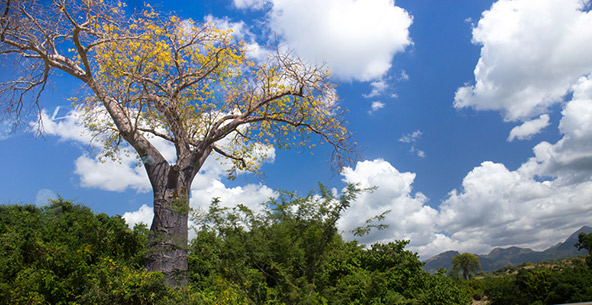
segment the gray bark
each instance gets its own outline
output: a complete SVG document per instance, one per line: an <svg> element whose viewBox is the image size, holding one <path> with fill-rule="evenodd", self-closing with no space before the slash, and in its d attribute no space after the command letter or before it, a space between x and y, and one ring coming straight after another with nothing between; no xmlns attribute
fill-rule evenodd
<svg viewBox="0 0 592 305"><path fill-rule="evenodd" d="M188 282L188 255L187 251L188 233L188 217L190 209L189 203L191 184L195 176L210 153L211 147L191 152L187 151L186 157L179 159L175 165L170 165L164 159L157 163L145 162L145 166L153 188L154 202L154 216L150 230L147 250L145 261L147 271L155 271L164 273L167 284L172 287L186 287Z"/></svg>

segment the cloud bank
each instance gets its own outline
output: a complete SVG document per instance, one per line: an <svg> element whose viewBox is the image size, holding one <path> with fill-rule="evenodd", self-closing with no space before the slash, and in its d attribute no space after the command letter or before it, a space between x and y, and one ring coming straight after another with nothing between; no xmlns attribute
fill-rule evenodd
<svg viewBox="0 0 592 305"><path fill-rule="evenodd" d="M281 0L255 1L251 0L234 0L236 8L260 9L269 7L269 28L278 34L287 46L294 49L298 55L314 63L326 63L337 78L348 80L370 81L378 79L390 69L394 55L405 50L412 42L409 36L409 27L412 22L412 18L407 11L395 5L394 0L326 0L322 1L310 0L295 1Z"/></svg>
<svg viewBox="0 0 592 305"><path fill-rule="evenodd" d="M533 117L547 112L550 106L561 101L578 78L592 71L592 12L586 10L590 0L500 0L493 4L491 8L484 12L473 32L473 43L481 46L481 56L474 70L475 84L463 86L456 91L454 106L458 108L471 107L477 110L500 110L507 121L527 120Z"/></svg>

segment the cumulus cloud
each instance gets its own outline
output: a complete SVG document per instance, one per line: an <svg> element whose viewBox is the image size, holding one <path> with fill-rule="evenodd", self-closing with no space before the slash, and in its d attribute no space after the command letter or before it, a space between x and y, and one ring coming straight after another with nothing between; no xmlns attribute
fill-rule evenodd
<svg viewBox="0 0 592 305"><path fill-rule="evenodd" d="M210 181L208 186L204 188L193 188L191 194L191 202L190 204L192 208L206 210L214 197L221 199L221 206L232 207L236 206L238 204L242 204L255 211L262 211L262 206L261 204L266 202L271 198L277 197L275 191L265 185L257 184L248 184L244 186L239 186L231 188L226 187L219 179L214 179Z"/></svg>
<svg viewBox="0 0 592 305"><path fill-rule="evenodd" d="M565 106L559 126L563 138L554 144L543 142L533 148L534 156L513 172L501 164L488 161L473 169L463 180L461 189L451 191L447 199L436 209L428 205L428 198L420 192L413 192L415 173L399 171L389 163L381 159L358 162L354 168L345 168L342 172L344 183L358 183L363 187L378 187L374 192L361 194L339 222L339 229L345 232L364 224L365 220L388 211L384 220L389 227L360 238L361 243L387 242L396 239L411 239L409 249L418 252L423 259L451 249L476 253L486 253L495 247L513 245L541 250L560 241L579 227L590 223L592 211L589 201L592 195L592 79L582 76L571 88L572 98ZM195 209L206 209L213 197L219 197L225 206L244 204L255 210L260 209L263 202L277 195L269 187L259 184L231 187L224 184L223 178L229 165L214 158L208 159L192 185L190 205ZM76 173L80 175L82 185L116 191L131 188L141 192L151 190L144 169L137 166L137 159L131 156L121 155L121 163L108 161L103 163L84 154L76 160ZM64 139L82 142L89 140L76 123L76 115L71 113L59 118L56 113L47 119L46 125L49 132ZM153 213L149 205L143 205L138 210L125 213L124 217L130 226L140 222L150 225ZM169 160L174 158L174 149L156 139L151 139ZM401 136L399 142L413 144L423 135L420 130ZM275 152L272 148L261 147L261 153L273 160ZM347 232L345 238L353 238Z"/></svg>
<svg viewBox="0 0 592 305"><path fill-rule="evenodd" d="M510 132L509 136L507 140L510 142L517 138L517 139L521 140L528 139L534 135L538 133L543 129L549 125L549 114L542 114L539 118L532 120L524 122L522 125L514 127Z"/></svg>
<svg viewBox="0 0 592 305"><path fill-rule="evenodd" d="M276 0L271 0L270 25L273 30L281 35L289 47L293 48L298 55L312 62L326 63L337 77L348 80L353 79L363 81L367 81L379 79L390 69L392 60L395 54L402 51L408 46L412 44L409 34L409 27L412 22L412 17L403 9L395 5L393 0L327 0L323 1L309 0L298 1ZM235 1L235 5L239 3L257 3L252 1Z"/></svg>
<svg viewBox="0 0 592 305"><path fill-rule="evenodd" d="M549 181L540 182L517 171L510 171L503 164L485 162L473 170L464 178L461 191L453 190L447 200L443 202L437 223L439 229L448 232L450 241L455 241L459 244L468 244L465 248L478 253L484 253L494 247L513 245L541 250L560 242L568 235L580 227L589 224L591 220L592 207L588 202L592 195L592 181L570 185L559 185ZM477 239L480 243L471 245Z"/></svg>
<svg viewBox="0 0 592 305"><path fill-rule="evenodd" d="M541 250L560 242L568 235L582 226L589 225L592 220L592 207L589 203L592 193L592 79L588 76L579 78L571 88L572 98L564 107L559 127L563 137L555 143L541 142L533 148L534 156L525 161L517 170L511 171L501 164L488 161L473 169L464 179L460 190L453 190L440 207L440 214L436 220L438 231L447 232L420 250L424 251L449 245L451 249L484 253L496 247L513 245ZM543 116L542 121L548 120Z"/></svg>
<svg viewBox="0 0 592 305"><path fill-rule="evenodd" d="M592 77L581 77L578 82L572 87L573 93L572 100L568 102L562 112L562 118L559 125L559 129L563 136L559 141L553 144L546 142L541 142L533 148L534 157L530 158L519 170L526 175L555 178L555 183L572 184L590 180L592 176Z"/></svg>
<svg viewBox="0 0 592 305"><path fill-rule="evenodd" d="M484 253L494 247L515 245L540 250L555 244L580 227L591 223L592 207L588 204L592 194L592 83L590 76L592 68L592 12L587 10L591 1L569 0L499 0L485 13L473 30L473 42L482 46L480 59L475 69L475 84L457 89L454 104L457 108L472 107L478 110L500 110L506 120L524 122L511 130L508 140L527 139L549 125L548 108L555 103L563 102L562 117L558 128L563 137L555 143L541 142L533 148L534 156L525 161L517 170L509 170L505 165L488 161L475 168L465 177L460 190L453 190L441 205L433 241L417 248L425 252L439 252L445 248Z"/></svg>
<svg viewBox="0 0 592 305"><path fill-rule="evenodd" d="M409 249L418 252L423 260L448 250L485 254L497 247L518 246L541 250L556 244L581 226L588 225L592 219L592 206L588 205L592 194L592 180L567 185L550 181L539 181L519 170L511 171L502 164L486 161L466 175L460 189L451 191L447 199L442 202L438 210L429 206L427 197L419 192L413 192L414 173L402 173L385 160L378 160L358 162L355 168L347 168L342 172L344 183L358 183L363 187L378 187L374 192L361 194L345 213L339 223L339 229L346 232L363 224L365 220L388 211L384 223L390 225L387 229L373 232L359 239L361 243L387 242L396 239L410 239ZM345 238L352 239L351 234L346 233Z"/></svg>
<svg viewBox="0 0 592 305"><path fill-rule="evenodd" d="M102 189L109 191L123 191L129 189L133 189L139 192L147 192L151 190L150 182L134 151L124 145L121 149L114 154L114 160L107 158L91 157L87 152L75 160L75 172L80 178L82 186ZM77 110L72 110L62 117L58 117L59 106L50 118L45 109L41 112L45 134L58 137L62 141L66 140L88 145L94 145L96 149L101 143L88 132L80 121L81 112ZM232 165L229 161L215 153L208 159L195 179L198 185L203 185L214 179L218 179L230 169ZM172 144L161 138L146 133L147 138L160 152L167 161L172 164L176 161L176 153L175 148ZM256 145L254 151L258 162L273 162L275 155L275 150L272 146Z"/></svg>
<svg viewBox="0 0 592 305"><path fill-rule="evenodd" d="M555 143L541 142L533 148L533 156L527 160L516 170L510 170L504 164L487 161L476 167L466 175L460 188L452 190L437 210L426 205L428 200L420 193L413 193L412 186L415 177L414 173L401 173L386 161L380 160L359 162L355 169L346 169L343 173L345 182L359 183L363 186L378 186L376 192L362 195L352 206L340 224L343 231L362 224L363 220L388 210L395 211L388 215L385 222L391 226L388 230L372 233L360 241L367 243L397 239L411 239L410 249L419 253L423 259L448 250L485 254L497 247L516 246L542 250L561 242L571 233L592 221L592 206L588 203L592 195L592 76L580 77L570 89L571 97L563 109L559 129L563 137ZM420 130L400 137L400 142L413 143L422 136ZM515 137L528 134L528 130L516 133ZM538 118L546 124L548 117L542 116Z"/></svg>
<svg viewBox="0 0 592 305"><path fill-rule="evenodd" d="M427 243L434 231L433 226L433 220L437 215L437 211L424 204L427 200L426 196L419 192L413 193L412 185L416 174L407 172L401 173L389 163L381 159L358 162L355 168L346 167L342 172L344 183L358 183L362 188L377 187L372 193L362 193L358 198L344 214L338 225L341 230L346 232L356 227L364 225L365 220L389 211L383 222L389 225L387 229L372 232L358 240L363 243L386 242L396 239L411 239L411 248ZM346 238L351 239L351 234L345 233Z"/></svg>
<svg viewBox="0 0 592 305"><path fill-rule="evenodd" d="M585 10L591 1L573 0L499 0L489 10L484 12L473 32L473 43L481 45L481 56L474 71L475 84L458 88L453 105L458 108L469 107L479 110L501 110L505 119L510 121L525 120L546 112L550 105L560 102L579 77L592 72L592 21L592 12Z"/></svg>
<svg viewBox="0 0 592 305"><path fill-rule="evenodd" d="M103 189L109 191L116 191L120 192L129 188L137 190L139 192L147 192L151 190L151 186L144 168L139 166L137 158L133 155L129 156L121 153L121 160L117 161L107 160L100 160L96 158L90 158L86 155L80 156L75 162L75 173L80 176L81 182L81 186L86 187Z"/></svg>
<svg viewBox="0 0 592 305"><path fill-rule="evenodd" d="M133 152L124 149L116 155L118 161L108 160L101 160L97 157L92 158L86 153L75 160L75 173L80 176L82 186L85 187L97 188L110 191L123 191L129 188L135 189L140 192L148 192L151 188L148 178L143 168L139 167L138 161ZM97 148L100 144L84 126L81 122L81 112L77 110L68 111L65 115L59 117L60 107L57 107L50 117L44 108L40 113L43 124L43 130L46 135L54 136L58 137L61 141L70 141ZM170 160L175 158L174 147L167 147L163 140L158 139L154 139L155 146L160 149L164 157Z"/></svg>
<svg viewBox="0 0 592 305"><path fill-rule="evenodd" d="M143 204L137 211L129 212L124 213L123 217L128 225L132 228L137 224L143 223L150 227L152 223L153 217L153 208Z"/></svg>

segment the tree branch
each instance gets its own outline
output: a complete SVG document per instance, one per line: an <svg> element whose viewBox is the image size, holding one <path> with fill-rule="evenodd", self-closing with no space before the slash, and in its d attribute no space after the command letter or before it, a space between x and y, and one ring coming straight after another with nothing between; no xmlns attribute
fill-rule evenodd
<svg viewBox="0 0 592 305"><path fill-rule="evenodd" d="M213 150L223 156L230 159L240 162L243 167L246 168L247 166L245 159L240 157L233 156L227 153L220 149L215 145L212 145Z"/></svg>

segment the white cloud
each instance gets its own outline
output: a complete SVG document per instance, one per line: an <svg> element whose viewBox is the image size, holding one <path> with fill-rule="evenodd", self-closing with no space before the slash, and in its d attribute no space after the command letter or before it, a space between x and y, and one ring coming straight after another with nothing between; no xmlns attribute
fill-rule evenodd
<svg viewBox="0 0 592 305"><path fill-rule="evenodd" d="M46 135L57 136L62 140L66 140L78 142L88 145L95 144L91 134L81 123L81 112L74 110L68 112L64 117L58 117L60 107L57 107L50 118L44 108L40 114L42 123L43 131ZM31 123L31 127L37 128L37 122Z"/></svg>
<svg viewBox="0 0 592 305"><path fill-rule="evenodd" d="M96 158L92 159L85 155L79 157L75 162L75 173L80 176L82 186L85 187L97 188L110 191L116 191L120 192L130 188L135 189L139 192L147 192L151 190L151 186L149 182L148 177L143 167L139 166L137 158L133 155L130 156L122 154L120 162L116 161L108 160L101 161Z"/></svg>
<svg viewBox="0 0 592 305"><path fill-rule="evenodd" d="M533 148L534 155L513 172L500 163L486 162L475 168L464 178L461 190L453 190L441 206L436 228L439 232L430 243L418 248L422 251L441 252L444 248L483 253L494 247L515 245L540 250L555 244L580 227L592 222L592 206L588 203L592 195L592 78L592 63L592 12L586 10L591 1L569 0L500 0L484 13L473 33L473 42L482 45L481 56L475 70L475 85L459 88L455 97L454 107L472 107L478 110L501 110L506 120L525 122L511 130L508 140L528 138L549 125L548 107L562 101L571 93L572 98L564 103L559 129L563 137L555 143L541 142Z"/></svg>
<svg viewBox="0 0 592 305"><path fill-rule="evenodd" d="M347 231L364 224L365 220L390 210L384 221L390 227L380 231L374 231L358 240L363 243L386 242L396 239L411 239L411 249L427 242L433 233L433 220L437 215L437 211L425 204L427 198L421 193L412 194L412 184L415 178L415 173L402 173L386 161L378 159L376 160L358 162L355 168L346 167L342 172L344 182L351 183L359 183L361 187L378 187L375 191L368 193L362 193L345 213L338 223L340 230ZM351 234L345 233L346 238L351 239Z"/></svg>
<svg viewBox="0 0 592 305"><path fill-rule="evenodd" d="M371 111L370 109L369 113L372 113L376 111L385 107L385 104L379 101L373 101L371 105Z"/></svg>
<svg viewBox="0 0 592 305"><path fill-rule="evenodd" d="M426 156L425 152L424 151L419 149L413 145L412 146L410 150L410 152L415 153L418 157L425 158Z"/></svg>
<svg viewBox="0 0 592 305"><path fill-rule="evenodd" d="M447 232L456 244L471 244L475 239L481 241L475 246L468 246L464 248L470 252L484 253L495 247L506 247L512 245L542 250L563 240L581 226L589 224L592 219L592 206L588 205L592 194L592 181L571 185L558 185L552 182L539 182L530 177L522 175L519 171L511 171L501 164L486 161L481 166L475 168L464 178L462 191L453 190L449 197L441 206L440 216L437 223L439 229Z"/></svg>
<svg viewBox="0 0 592 305"><path fill-rule="evenodd" d="M421 137L423 133L419 130L417 130L409 134L407 134L403 136L399 139L399 142L408 143L413 143L417 141Z"/></svg>
<svg viewBox="0 0 592 305"><path fill-rule="evenodd" d="M365 220L389 210L384 222L391 226L385 230L373 232L359 241L366 243L385 242L395 239L411 239L410 249L425 258L450 249L480 253L486 253L495 247L512 245L542 249L553 245L581 226L590 223L592 211L589 201L592 195L592 80L583 76L571 88L573 98L565 106L559 127L564 137L555 144L542 142L533 149L535 155L517 170L511 171L501 164L485 162L465 176L461 190L454 190L442 204L439 211L427 205L428 199L420 192L413 192L414 173L401 172L384 160L358 162L355 168L345 168L342 173L346 183L360 183L362 187L378 186L373 193L362 194L345 214L339 224L340 229L346 231L364 224ZM224 206L232 206L242 203L255 210L261 209L260 204L275 196L274 191L264 185L253 184L237 187L228 187L221 181L229 164L210 157L196 177L192 186L190 206L195 209L206 208L213 197L220 197ZM151 190L143 168L136 167L137 159L131 156L122 155L120 164L109 161L102 163L87 156L81 156L76 161L76 173L80 174L82 186L118 191L130 188L140 191ZM69 114L60 119L48 118L46 125L51 134L79 142L88 141L88 137L80 130L74 114ZM141 221L150 224L153 210L145 204L136 211L125 213L124 217L130 226ZM174 149L160 139L151 139L169 160L174 158ZM423 134L418 130L401 137L399 141L414 145ZM261 149L272 161L276 153L271 147ZM413 146L413 150L420 156L425 154ZM535 180L536 176L546 177L547 181Z"/></svg>
<svg viewBox="0 0 592 305"><path fill-rule="evenodd" d="M256 10L261 9L266 6L269 2L269 0L233 0L233 4L238 8L241 9L252 9Z"/></svg>
<svg viewBox="0 0 592 305"><path fill-rule="evenodd" d="M533 148L534 156L526 161L515 172L508 169L501 163L485 162L475 168L464 178L461 191L453 190L440 207L440 214L437 220L437 230L446 232L446 236L439 236L431 243L420 249L424 251L448 246L452 249L481 253L485 253L495 247L505 247L513 245L541 250L560 242L583 225L589 225L592 220L592 206L588 203L592 195L592 79L588 77L580 77L570 89L572 96L563 109L559 129L564 136L554 144L543 141ZM535 126L515 133L516 138L539 128ZM541 125L547 125L548 118L543 115L538 120L542 121Z"/></svg>
<svg viewBox="0 0 592 305"><path fill-rule="evenodd" d="M402 70L399 77L398 76L398 81L409 80L410 77L409 76L406 72L407 71Z"/></svg>
<svg viewBox="0 0 592 305"><path fill-rule="evenodd" d="M411 144L411 146L409 151L412 153L416 154L418 157L425 158L426 155L424 151L417 148L416 145L417 141L420 139L423 134L420 130L417 130L413 132L405 135L403 135L400 139L399 137L399 142Z"/></svg>
<svg viewBox="0 0 592 305"><path fill-rule="evenodd" d="M389 86L383 79L376 81L370 83L371 88L372 86L371 92L367 94L363 94L364 99L365 98L371 98L382 95L382 94Z"/></svg>
<svg viewBox="0 0 592 305"><path fill-rule="evenodd" d="M123 217L130 228L132 228L137 224L144 223L150 228L153 218L153 208L143 204L137 211L129 212L124 213Z"/></svg>
<svg viewBox="0 0 592 305"><path fill-rule="evenodd" d="M418 252L423 259L451 249L459 251L484 254L496 247L518 246L542 250L564 240L569 234L592 221L592 206L588 203L592 195L592 180L568 185L547 181L538 181L518 170L510 171L502 164L487 161L472 170L464 179L460 190L453 190L437 210L427 205L428 199L420 192L413 193L414 173L401 173L385 160L378 160L358 162L355 169L345 168L342 174L346 183L359 183L363 187L378 187L374 192L362 194L345 213L339 223L340 230L347 231L364 224L365 220L389 210L384 222L390 226L386 230L373 232L358 240L363 243L386 242L396 239L411 239L409 249ZM345 234L346 238L351 239L351 234Z"/></svg>
<svg viewBox="0 0 592 305"><path fill-rule="evenodd" d="M191 200L190 204L192 208L207 210L213 198L219 198L221 201L221 206L232 207L236 206L238 204L242 204L255 211L261 211L262 207L261 204L276 196L275 192L270 188L264 185L256 184L250 184L243 186L239 186L232 188L227 188L219 179L212 179L206 187L193 188L191 194Z"/></svg>
<svg viewBox="0 0 592 305"><path fill-rule="evenodd" d="M114 156L115 161L108 158L102 160L98 157L91 158L88 154L81 155L75 162L75 172L80 178L82 187L89 187L118 192L128 189L134 189L139 192L147 192L151 190L150 182L134 151L124 145ZM58 136L60 140L69 140L80 143L90 145L93 138L80 121L81 112L72 110L62 117L57 117L59 106L52 116L48 116L44 109L41 114L46 135ZM205 163L200 174L195 177L198 186L213 179L218 179L225 174L227 170L231 168L232 163L216 154L212 154ZM174 163L176 159L176 151L172 144L161 138L146 134L147 137L169 163ZM254 154L259 162L272 162L275 158L275 149L271 146L255 145ZM94 141L94 146L99 145L100 141Z"/></svg>
<svg viewBox="0 0 592 305"><path fill-rule="evenodd" d="M393 92L394 88L390 77L382 77L378 80L370 82L371 91L367 94L361 94L364 98L368 99L380 96L388 96L392 98L396 98L399 96ZM395 82L405 81L409 79L409 77L403 69L397 78Z"/></svg>
<svg viewBox="0 0 592 305"><path fill-rule="evenodd" d="M473 31L473 42L482 46L480 59L474 71L476 84L458 88L453 105L458 108L472 107L478 110L501 110L505 119L511 121L524 120L546 112L549 106L560 101L579 77L592 71L592 12L584 10L590 0L499 0L484 14Z"/></svg>
<svg viewBox="0 0 592 305"><path fill-rule="evenodd" d="M217 197L221 199L221 205L230 207L240 203L245 205L254 210L261 210L260 204L275 196L275 192L265 185L253 184L228 188L222 181L231 164L215 154L207 159L200 171L195 177L191 187L190 207L194 209L207 209L213 198ZM147 175L142 167L135 167L137 159L130 157L123 157L121 163L111 161L103 162L83 156L76 161L76 173L80 175L82 186L87 187L95 187L111 191L122 191L129 188L134 189L140 192L145 192L151 189ZM138 210L125 213L123 216L130 227L140 222L146 223L150 226L153 215L153 208L143 205ZM266 156L265 162L271 162L275 157L275 150L271 147L257 147L261 154Z"/></svg>
<svg viewBox="0 0 592 305"><path fill-rule="evenodd" d="M475 168L464 178L461 191L454 190L442 204L438 224L438 230L446 231L448 243L456 246L466 244L465 250L484 253L493 247L513 245L541 250L560 242L575 230L584 225L589 225L592 220L592 206L588 203L592 195L592 79L582 76L571 88L573 96L563 110L559 130L564 136L554 144L543 141L533 148L534 156L526 161L516 171L510 171L502 164L486 162ZM469 246L476 237L482 242L476 246Z"/></svg>
<svg viewBox="0 0 592 305"><path fill-rule="evenodd" d="M510 132L509 136L507 140L510 142L516 138L520 140L528 139L534 135L538 133L543 129L549 125L549 119L550 119L548 114L542 114L539 118L532 120L524 122L522 125L514 127Z"/></svg>
<svg viewBox="0 0 592 305"><path fill-rule="evenodd" d="M327 0L323 1L309 0L296 1L282 0L272 0L270 27L281 35L289 47L294 48L298 55L311 61L319 63L326 62L336 76L347 80L352 79L364 81L379 79L390 69L392 60L395 54L402 51L412 43L409 34L409 27L412 22L412 17L403 9L394 5L394 0Z"/></svg>
<svg viewBox="0 0 592 305"><path fill-rule="evenodd" d="M7 139L9 137L12 130L12 128L8 120L3 120L5 121L0 121L0 141Z"/></svg>
<svg viewBox="0 0 592 305"><path fill-rule="evenodd" d="M592 179L592 77L582 77L572 88L574 97L565 106L562 112L563 116L559 125L559 129L563 136L557 143L553 144L546 142L542 142L535 146L533 150L535 156L522 165L519 170L525 175L555 178L554 183L572 184Z"/></svg>

